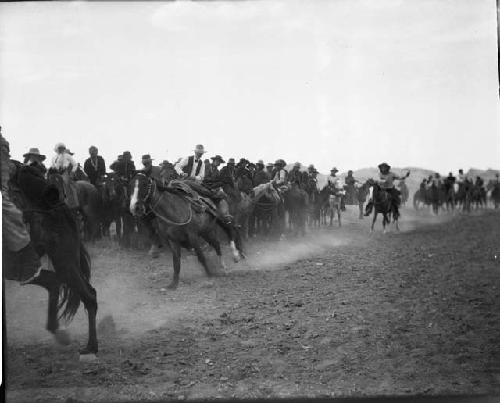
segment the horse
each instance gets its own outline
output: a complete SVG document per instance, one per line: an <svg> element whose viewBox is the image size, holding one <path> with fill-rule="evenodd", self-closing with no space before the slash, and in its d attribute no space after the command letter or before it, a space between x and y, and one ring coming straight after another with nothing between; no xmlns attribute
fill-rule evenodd
<svg viewBox="0 0 500 403"><path fill-rule="evenodd" d="M471 211L472 197L472 193L473 183L469 179L465 179L464 182L458 184L458 189L456 193L456 201L459 206L461 206L463 211L469 212Z"/></svg>
<svg viewBox="0 0 500 403"><path fill-rule="evenodd" d="M389 224L391 221L391 217L396 226L396 230L400 231L398 222L399 216L399 211L391 196L388 192L381 188L379 184L370 178L366 183L367 186L372 187L373 190L372 195L373 204L374 208L373 218L371 226L371 232L375 231L374 230L374 225L376 221L377 216L379 213L383 215L383 232L386 233L386 224Z"/></svg>
<svg viewBox="0 0 500 403"><path fill-rule="evenodd" d="M369 193L369 186L365 183L361 184L359 184L355 185L355 199L357 199L358 205L359 216L358 217L359 219L363 219L364 215L363 217L364 204L366 201L367 197Z"/></svg>
<svg viewBox="0 0 500 403"><path fill-rule="evenodd" d="M344 191L342 190L337 190L328 185L327 185L321 190L320 194L323 201L322 208L322 212L323 222L326 226L327 217L329 217L329 225L332 226L333 224L333 218L336 212L339 227L341 227L341 201Z"/></svg>
<svg viewBox="0 0 500 403"><path fill-rule="evenodd" d="M86 181L79 181L73 182L76 189L77 205L72 205L68 202L69 198L66 194L63 176L53 169L49 169L47 177L48 183L55 185L58 189L60 197L60 201L65 202L69 207L74 209L81 214L83 221L83 227L85 240L94 240L100 236L99 225L101 217L101 204L98 189L93 185Z"/></svg>
<svg viewBox="0 0 500 403"><path fill-rule="evenodd" d="M490 180L487 185L487 189L490 194L491 199L493 203L495 209L498 209L500 205L500 182L497 180Z"/></svg>
<svg viewBox="0 0 500 403"><path fill-rule="evenodd" d="M299 183L296 182L291 184L290 189L284 193L284 201L285 207L289 213L291 228L295 235L302 234L300 235L305 236L306 217L308 205L308 197L306 191L300 188Z"/></svg>
<svg viewBox="0 0 500 403"><path fill-rule="evenodd" d="M409 198L409 190L404 180L400 180L398 184L398 188L401 194L401 205L404 206L405 206Z"/></svg>
<svg viewBox="0 0 500 403"><path fill-rule="evenodd" d="M112 222L115 222L116 234L119 244L126 248L130 247L131 241L130 237L134 230L134 218L130 213L128 206L129 202L127 184L115 174L107 174L103 181L101 189L103 217L103 228L105 233L109 235L109 227Z"/></svg>
<svg viewBox="0 0 500 403"><path fill-rule="evenodd" d="M216 230L220 226L229 238L234 260L238 261L243 254L236 244L232 228L217 217L213 203L205 198L200 197L185 184L177 180L174 187L172 183L162 191L159 190L155 180L142 173L137 173L132 179L129 186L131 197L129 206L131 214L137 217L143 217L149 210L154 214L160 237L168 243L172 252L174 273L172 281L168 286L169 289L177 289L181 265L181 247L194 250L207 275L212 276L213 274L209 268L201 244L201 239L205 240L209 245L213 247L220 261L221 267L225 269L220 246Z"/></svg>
<svg viewBox="0 0 500 403"><path fill-rule="evenodd" d="M255 227L256 233L261 231L266 235L273 233L281 235L283 228L283 215L281 214L283 210L283 202L280 195L270 181L269 183L262 184L253 188L252 193L253 214L251 218L255 223Z"/></svg>
<svg viewBox="0 0 500 403"><path fill-rule="evenodd" d="M24 166L17 166L15 174L11 179L10 184L17 196L12 199L16 205L23 213L24 219L29 229L31 241L40 258L46 255L52 264L54 271L42 270L39 276L29 283L40 286L48 291L48 313L46 329L54 335L57 342L68 345L70 341L69 335L63 330L59 329L59 319L70 322L83 302L88 318L88 341L86 347L80 350L80 355L96 354L98 350L98 344L96 331L97 295L95 290L90 283L91 271L91 262L90 257L81 239L75 212L71 211L66 204L60 201L58 188L49 184L44 178L34 173L33 168ZM4 248L4 269L11 260L9 256L10 252ZM9 276L6 269L5 275L8 280Z"/></svg>

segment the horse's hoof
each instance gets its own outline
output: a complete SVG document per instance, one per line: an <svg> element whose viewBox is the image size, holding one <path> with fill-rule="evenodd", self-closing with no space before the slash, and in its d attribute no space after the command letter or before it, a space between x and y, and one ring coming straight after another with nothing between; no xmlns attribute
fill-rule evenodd
<svg viewBox="0 0 500 403"><path fill-rule="evenodd" d="M97 360L97 357L95 353L88 351L86 350L88 349L83 349L85 350L81 350L79 356L79 361L82 362L93 362Z"/></svg>
<svg viewBox="0 0 500 403"><path fill-rule="evenodd" d="M178 286L178 283L174 282L173 282L169 284L166 288L169 290L176 290Z"/></svg>
<svg viewBox="0 0 500 403"><path fill-rule="evenodd" d="M71 337L68 331L67 331L63 329L57 329L54 333L54 337L57 343L61 345L68 346L71 342Z"/></svg>

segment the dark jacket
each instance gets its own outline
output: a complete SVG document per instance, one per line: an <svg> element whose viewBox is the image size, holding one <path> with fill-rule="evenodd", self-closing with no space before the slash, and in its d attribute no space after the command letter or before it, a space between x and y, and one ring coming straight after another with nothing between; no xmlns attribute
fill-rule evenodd
<svg viewBox="0 0 500 403"><path fill-rule="evenodd" d="M128 182L134 176L136 171L134 162L132 161L115 161L110 167L113 171L117 172L117 173L120 178L125 178Z"/></svg>
<svg viewBox="0 0 500 403"><path fill-rule="evenodd" d="M98 155L97 158L97 166L95 167L92 162L91 157L90 157L85 161L83 170L88 177L90 182L95 185L98 179L100 179L105 175L106 171L105 161L102 157Z"/></svg>

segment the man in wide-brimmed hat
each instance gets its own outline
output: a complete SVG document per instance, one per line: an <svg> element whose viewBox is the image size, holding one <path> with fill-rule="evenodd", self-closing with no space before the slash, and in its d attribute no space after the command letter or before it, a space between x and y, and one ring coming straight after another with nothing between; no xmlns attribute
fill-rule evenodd
<svg viewBox="0 0 500 403"><path fill-rule="evenodd" d="M63 184L66 204L71 208L75 209L79 206L77 190L73 180L75 174L78 168L78 165L72 156L67 150L67 148L64 143L57 143L54 148L56 154L52 159L52 163L51 168L59 172L63 179Z"/></svg>
<svg viewBox="0 0 500 403"><path fill-rule="evenodd" d="M211 181L215 181L219 178L220 174L219 167L221 164L225 163L224 159L219 155L215 155L217 156L211 157L212 163L211 161L209 170L206 175L206 179L210 179Z"/></svg>
<svg viewBox="0 0 500 403"><path fill-rule="evenodd" d="M287 170L285 169L286 163L283 159L279 159L274 162L275 169L275 173L272 180L273 184L278 188L282 188L282 190L285 190L287 184L287 180L288 174Z"/></svg>
<svg viewBox="0 0 500 403"><path fill-rule="evenodd" d="M93 185L98 186L102 183L102 180L106 173L106 168L104 159L98 154L98 150L95 145L90 146L88 151L90 156L84 163L84 173L88 176L89 180Z"/></svg>
<svg viewBox="0 0 500 403"><path fill-rule="evenodd" d="M122 155L118 157L118 160L113 163L110 168L117 173L120 179L127 184L134 175L136 171L135 163L133 162L132 157L130 151L124 151Z"/></svg>
<svg viewBox="0 0 500 403"><path fill-rule="evenodd" d="M267 183L271 180L271 176L270 175L265 169L265 165L263 161L264 160L259 160L256 164L256 170L253 176L253 186L255 187L265 183Z"/></svg>
<svg viewBox="0 0 500 403"><path fill-rule="evenodd" d="M288 180L290 184L292 184L297 183L302 190L305 186L305 183L307 179L307 173L305 177L301 171L302 166L300 162L295 162L292 169L289 173L288 176Z"/></svg>
<svg viewBox="0 0 500 403"><path fill-rule="evenodd" d="M397 211L401 203L400 197L400 193L398 189L396 189L394 181L399 180L406 178L411 174L409 170L405 176L399 176L390 171L391 167L388 163L384 162L378 165L379 171L379 180L377 181L381 189L386 191L391 197L391 199L395 206ZM369 216L373 208L373 190L374 189L370 188L370 199L366 207L365 212L365 216Z"/></svg>
<svg viewBox="0 0 500 403"><path fill-rule="evenodd" d="M234 181L236 177L235 160L234 158L229 158L227 164L221 169L220 173L220 177L223 178L229 179L230 178Z"/></svg>
<svg viewBox="0 0 500 403"><path fill-rule="evenodd" d="M38 148L30 148L28 152L23 155L24 159L24 164L32 167L36 168L39 173L43 176L44 176L47 171L47 170L43 162L46 158L46 156L40 153Z"/></svg>
<svg viewBox="0 0 500 403"><path fill-rule="evenodd" d="M203 145L197 144L194 150L194 155L190 155L189 157L183 158L180 162L175 165L175 169L180 176L184 178L189 178L197 181L201 183L203 181L205 174L205 166L203 162L202 156L206 152Z"/></svg>

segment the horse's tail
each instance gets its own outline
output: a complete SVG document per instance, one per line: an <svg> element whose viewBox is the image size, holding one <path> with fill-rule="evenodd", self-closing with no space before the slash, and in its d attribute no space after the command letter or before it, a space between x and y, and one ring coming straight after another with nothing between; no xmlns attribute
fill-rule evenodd
<svg viewBox="0 0 500 403"><path fill-rule="evenodd" d="M73 286L63 283L60 288L60 298L58 307L58 311L62 309L59 318L67 322L71 321L80 306L81 299L80 294L73 284ZM91 262L89 254L82 242L81 241L80 246L79 270L77 274L80 276L85 283L89 282L91 274Z"/></svg>

